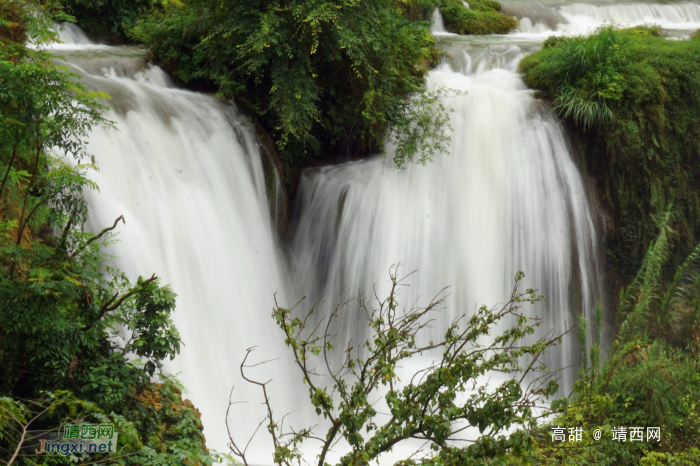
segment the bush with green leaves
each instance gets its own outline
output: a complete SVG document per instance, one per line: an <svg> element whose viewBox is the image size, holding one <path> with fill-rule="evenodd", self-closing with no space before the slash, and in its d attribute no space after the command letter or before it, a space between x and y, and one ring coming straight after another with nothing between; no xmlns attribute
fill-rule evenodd
<svg viewBox="0 0 700 466"><path fill-rule="evenodd" d="M201 433L201 423L182 402L175 381L166 378L165 384L154 385L152 378L161 377L162 361L178 354L181 340L171 320L176 296L168 286L161 286L156 275L131 283L124 274L110 267L111 258L104 251L104 246L113 242L112 232L122 218L96 235L82 231L88 209L82 191L97 188L86 176L87 171L96 167L83 142L94 125L113 126L102 117L106 95L88 91L79 81L80 77L53 63L53 55L11 40L19 36L0 39L0 375L0 461L9 464L36 464L30 450L20 448L24 442L44 433L57 431L67 422L108 422L117 424L121 434L117 454L92 456L90 461L130 464L211 464ZM55 33L44 29L52 23L40 7L26 4L12 20L25 22L22 26L36 41L55 39ZM47 464L66 464L72 460L57 454L40 458Z"/></svg>
<svg viewBox="0 0 700 466"><path fill-rule="evenodd" d="M256 0L221 2L214 0L190 0L183 6L170 5L154 10L130 31L132 38L151 47L155 59L181 81L194 84L213 85L220 97L231 98L258 118L277 143L283 161L290 167L308 156L340 156L347 157L379 151L392 116L400 115L407 95L423 92L423 77L438 57L435 42L427 27L427 23L407 20L394 0L307 0L260 2ZM440 129L439 118L428 122L433 129Z"/></svg>
<svg viewBox="0 0 700 466"><path fill-rule="evenodd" d="M542 50L524 59L519 66L526 82L549 100L570 129L575 147L585 168L596 180L598 191L612 217L612 231L607 236L606 252L614 265L628 276L633 276L645 253L645 247L655 237L655 227L648 214L661 214L670 200L675 199L677 215L672 226L679 232L675 264L694 247L700 234L700 166L696 161L700 150L700 43L696 40L668 41L657 27L644 27L619 30L607 25L591 36L549 38Z"/></svg>
<svg viewBox="0 0 700 466"><path fill-rule="evenodd" d="M423 20L430 18L436 7L440 11L450 32L467 35L506 34L516 29L518 23L515 18L501 12L501 4L495 0L473 0L467 3L468 8L462 0L403 0L397 2L404 15L413 20Z"/></svg>
<svg viewBox="0 0 700 466"><path fill-rule="evenodd" d="M107 39L114 43L124 43L127 38L127 32L136 22L142 16L156 6L166 3L171 0L60 0L68 13L74 16L80 26L93 36L103 39Z"/></svg>
<svg viewBox="0 0 700 466"><path fill-rule="evenodd" d="M669 227L672 215L670 209L655 219L659 234L649 247L642 266L629 286L621 290L619 311L614 340L604 359L600 355L601 308L597 309L595 326L582 320L580 328L581 347L586 349L586 339L592 341L588 355L584 349L582 356L581 376L574 386L570 404L567 399L560 415L540 428L535 436L539 445L533 455L534 465L655 466L700 464L700 300L700 244L680 265L670 281L663 281L663 268L669 257L670 237L675 233ZM568 439L569 428L583 428L581 441L553 442L552 427L564 427ZM643 427L644 441L632 442L628 434L632 427ZM648 441L646 427L660 427L660 441ZM626 442L613 438L613 430L624 426L627 431ZM593 438L595 429L602 431L600 439ZM519 459L511 458L511 464L521 464Z"/></svg>
<svg viewBox="0 0 700 466"><path fill-rule="evenodd" d="M465 35L506 34L514 30L518 26L518 22L515 18L501 12L501 4L495 0L471 0L467 2L470 8L466 8L462 0L441 0L439 7L448 28L452 32Z"/></svg>
<svg viewBox="0 0 700 466"><path fill-rule="evenodd" d="M444 303L444 293L440 293L424 307L400 307L399 302L400 288L407 286L406 277L398 277L398 267L391 267L391 289L386 299L358 299L339 304L323 318L318 318L319 309L313 308L305 314L277 306L272 313L294 358L300 377L309 388L309 411L315 411L319 419L316 427L282 426L283 417L273 413L267 382L255 381L247 372L251 348L240 367L243 378L260 389L268 412L259 425L265 425L275 447L273 462L278 465L307 464L312 461L320 466L329 465L328 451L337 447L346 451L335 464L346 466L366 465L383 459L396 447L407 451L398 465L497 465L508 454L528 456L535 444L528 430L508 431L515 426L533 430L547 410L541 410L545 399L557 392L558 385L542 361L543 354L560 343L562 336L550 332L540 338L532 337L541 320L527 317L520 306L542 300L534 290L517 291L523 274L518 272L514 289L505 304L490 308L483 306L468 315L463 315L448 326L439 340L428 342L424 331L435 323ZM366 321L370 334L366 340L343 342L336 340L337 320L350 318L355 314ZM246 440L232 439L232 454L248 465ZM401 368L410 367L412 358L428 361L420 370L401 373ZM313 443L318 446L318 456L312 460L302 445ZM501 382L491 382L490 378L498 372L506 375ZM414 440L420 440L418 448L411 448Z"/></svg>

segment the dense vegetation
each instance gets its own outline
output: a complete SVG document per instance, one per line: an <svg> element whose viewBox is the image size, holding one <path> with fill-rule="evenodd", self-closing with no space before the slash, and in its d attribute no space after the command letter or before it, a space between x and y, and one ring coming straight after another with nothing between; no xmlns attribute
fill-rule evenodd
<svg viewBox="0 0 700 466"><path fill-rule="evenodd" d="M477 35L490 34L505 34L515 29L518 23L516 19L500 12L501 4L494 0L472 0L468 2L469 8L466 8L461 0L442 0L438 5L444 17L447 26L450 31L460 34L473 34Z"/></svg>
<svg viewBox="0 0 700 466"><path fill-rule="evenodd" d="M0 389L0 462L7 464L67 464L69 458L57 453L35 458L32 449L19 449L23 442L35 436L58 431L65 424L81 423L114 424L119 435L118 452L108 459L105 455L71 454L71 461L108 461L124 464L153 465L211 464L196 412L183 403L176 380L160 374L161 361L180 352L180 338L170 319L177 296L154 275L131 284L123 274L109 267L110 259L103 250L120 219L97 235L82 231L88 208L82 190L97 188L85 176L95 165L83 142L93 125L112 125L101 116L105 95L89 91L77 81L80 77L53 63L53 55L24 45L27 31L39 42L53 40L56 34L47 28L56 17L37 5L0 1ZM132 336L118 345L117 328L124 328ZM72 19L59 13L58 19Z"/></svg>
<svg viewBox="0 0 700 466"><path fill-rule="evenodd" d="M172 5L154 10L129 32L133 38L151 47L155 58L183 82L201 82L214 84L220 96L232 98L258 118L276 142L282 158L288 166L297 163L309 155L340 155L346 157L378 151L389 124L405 115L406 95L423 91L423 77L438 57L435 42L424 24L409 21L396 9L392 0L358 2L349 0L281 2L190 0L183 6Z"/></svg>
<svg viewBox="0 0 700 466"><path fill-rule="evenodd" d="M657 217L658 236L651 244L643 260L643 264L630 286L622 290L615 338L606 358L601 358L599 343L592 344L589 355L584 350L581 376L574 386L574 394L569 405L554 421L537 430L538 448L533 457L535 465L554 465L631 466L635 465L658 466L672 465L695 466L700 462L700 244L679 266L668 284L663 281L663 269L670 256L670 245L674 232L670 227L672 220L670 211ZM553 442L551 429L556 426L563 427L569 441L569 428L582 428L581 441ZM598 308L597 323L582 322L580 338L585 349L586 330L600 329L601 312ZM646 427L660 427L659 441L648 441ZM631 441L631 427L643 427L643 440ZM626 442L614 438L613 429L626 428ZM594 429L601 429L600 440L594 439ZM600 332L592 331L595 341L600 342ZM513 464L522 464L514 459Z"/></svg>
<svg viewBox="0 0 700 466"><path fill-rule="evenodd" d="M597 180L599 193L612 217L614 230L607 238L606 250L613 264L630 276L640 264L646 247L654 236L655 226L648 215L663 213L671 200L677 212L672 226L680 233L677 244L678 259L691 250L700 234L700 104L700 39L673 41L665 39L657 28L638 28L618 30L608 27L589 37L549 38L541 51L523 60L521 66L525 81L552 101L561 118L568 123L585 169Z"/></svg>
<svg viewBox="0 0 700 466"><path fill-rule="evenodd" d="M184 2L153 2L150 9L146 8L148 2L122 2L67 0L68 11L76 15L80 25L97 35L105 35L105 29L151 47L154 59L183 83L215 90L220 97L231 98L259 120L277 144L281 156L288 168L298 169L307 157L348 158L380 152L386 137L394 134L399 150L398 164L413 160L424 162L444 147L445 111L435 96L424 99L408 99L424 92L422 79L440 56L426 21L436 6L443 9L448 25L457 32L478 34L506 32L516 26L515 20L497 12L501 6L493 0L475 0L469 10L459 0L416 0L410 1L388 0L358 1L353 0L272 2L253 0L222 2L218 0L188 0ZM401 145L418 139L428 142L422 146ZM432 111L415 110L420 105Z"/></svg>
<svg viewBox="0 0 700 466"><path fill-rule="evenodd" d="M414 20L428 18L436 8L440 11L450 32L466 35L505 34L517 28L517 19L502 13L500 3L495 0L473 0L467 3L462 0L409 0L400 3L405 15Z"/></svg>

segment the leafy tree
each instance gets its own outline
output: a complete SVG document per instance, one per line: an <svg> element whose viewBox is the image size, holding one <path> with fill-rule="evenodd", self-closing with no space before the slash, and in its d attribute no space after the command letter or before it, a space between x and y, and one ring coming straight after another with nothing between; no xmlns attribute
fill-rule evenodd
<svg viewBox="0 0 700 466"><path fill-rule="evenodd" d="M183 405L176 381L166 377L163 384L154 385L152 378L160 377L162 361L178 354L181 340L170 318L177 297L168 286L161 286L156 275L130 283L124 274L111 268L103 247L113 241L112 232L123 217L97 235L81 231L88 208L82 190L96 187L86 176L86 171L96 167L85 147L85 138L94 125L113 126L101 114L106 95L88 91L79 81L79 76L53 64L53 55L12 40L24 40L28 30L36 41L55 39L55 34L45 29L52 23L45 10L32 4L2 3L3 19L22 34L5 35L0 42L0 279L0 460L7 464L34 464L30 451L21 447L34 436L59 430L62 424L88 421L116 423L120 435L117 454L92 456L89 461L137 464L212 464L212 460L204 446L201 425L193 410ZM41 458L48 464L61 464L78 459L55 454ZM129 339L118 345L117 328L127 329Z"/></svg>
<svg viewBox="0 0 700 466"><path fill-rule="evenodd" d="M341 155L346 157L378 151L392 118L400 114L407 95L423 92L423 77L438 57L437 48L425 22L414 22L405 18L394 0L305 0L261 2L257 0L226 2L215 0L190 0L183 7L171 6L156 10L130 31L133 38L150 46L155 57L181 81L195 83L213 83L221 97L230 97L258 117L277 142L283 159L290 166L309 155ZM441 128L439 112L427 122L435 129Z"/></svg>
<svg viewBox="0 0 700 466"><path fill-rule="evenodd" d="M526 340L541 323L522 314L520 304L542 300L533 290L518 293L518 283L524 275L517 274L515 287L506 304L491 309L483 306L471 316L463 316L451 324L440 341L425 343L423 333L443 304L444 294L440 293L426 307L400 308L398 302L400 288L406 285L405 278L399 278L397 268L392 268L390 296L372 306L365 300L355 301L371 332L371 336L364 342L352 342L335 353L332 331L334 321L347 313L351 303L339 304L326 320L313 321L314 308L305 316L297 317L293 309L275 308L273 317L281 329L305 384L309 386L310 408L326 421L326 431L318 436L313 428L282 430L279 417L274 416L267 390L268 382L258 382L245 374L250 348L241 366L241 373L248 382L260 387L268 412L263 421L275 445L274 462L280 466L304 461L299 447L308 441L320 441L317 465L326 465L328 450L343 439L351 450L338 461L340 465L364 465L377 460L407 439L418 439L426 443L419 451L397 464L466 465L487 465L509 453L519 455L530 453L535 443L527 430L505 435L512 427L534 428L542 414L535 412L544 399L556 393L559 387L539 358L559 342L562 336L550 334L529 345ZM417 355L438 355L436 360L404 381L399 380L398 368ZM462 438L470 425L479 430L479 434L467 448L453 442ZM494 371L513 375L511 379L493 386L483 380ZM234 441L231 451L247 465L246 449ZM491 335L497 323L507 328L494 336L491 344L482 344L484 336ZM390 413L384 420L378 414L381 410ZM319 365L323 367L323 372L316 372Z"/></svg>

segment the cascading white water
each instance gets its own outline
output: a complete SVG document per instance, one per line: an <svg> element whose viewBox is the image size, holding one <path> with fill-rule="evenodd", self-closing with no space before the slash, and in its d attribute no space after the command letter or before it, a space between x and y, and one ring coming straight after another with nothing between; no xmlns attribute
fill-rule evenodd
<svg viewBox="0 0 700 466"><path fill-rule="evenodd" d="M577 3L562 6L560 10L564 15L570 18L572 23L576 22L576 17L591 17L596 23L611 22L619 24L632 24L630 25L649 23L664 26L686 28L695 28L700 27L700 3L683 3L663 4L635 3L625 4L592 5L581 3Z"/></svg>
<svg viewBox="0 0 700 466"><path fill-rule="evenodd" d="M431 23L430 29L433 34L444 34L448 32L444 24L444 20L442 15L439 9L435 8L431 17Z"/></svg>
<svg viewBox="0 0 700 466"><path fill-rule="evenodd" d="M100 193L87 193L91 208L88 228L97 232L123 214L127 224L118 228L120 242L108 250L118 257L114 264L132 279L142 275L149 277L154 272L179 295L174 320L185 345L177 359L166 367L172 373L179 373L195 406L202 412L208 447L225 452L228 438L224 421L231 387L236 384L233 399L249 402L234 407L229 421L234 438L247 438L263 416L259 390L241 381L237 371L247 347L261 346L255 360L278 358L286 353L270 315L275 291L283 302L287 299L284 273L273 238L258 143L247 122L232 105L223 104L212 97L173 88L167 75L159 68L145 65L143 49L110 47L91 44L74 28L63 30L61 37L67 44L57 46L71 68L83 75L88 87L109 93L113 108L104 115L116 123L118 131L94 130L89 139L89 151L96 157L101 172L90 176L100 185ZM288 375L289 361L279 361L253 375L269 377L271 373L285 381L271 388L277 406L295 406L297 391L288 389L298 377ZM251 458L258 464L269 462L268 440L261 434L251 448Z"/></svg>
<svg viewBox="0 0 700 466"><path fill-rule="evenodd" d="M505 1L504 5L506 12L514 14L520 19L520 31L524 33L549 35L553 32L576 34L587 33L607 23L618 26L657 25L669 30L677 30L690 31L700 28L700 1L685 1L659 4L647 2L609 3L598 3L592 4L580 2L548 5L547 3L509 2Z"/></svg>
<svg viewBox="0 0 700 466"><path fill-rule="evenodd" d="M428 89L442 87L466 91L468 95L449 98L444 102L453 109L452 153L438 156L432 163L398 172L388 160L376 159L313 170L303 176L297 208L301 212L294 247L295 276L302 277L305 296L324 296L328 303L338 303L345 297L372 296L375 282L380 299L388 293L388 272L391 265L402 262L404 272L418 270L402 296L403 304L424 303L444 286L452 286L445 314L437 320L430 338L437 340L455 316L472 313L476 303L494 305L508 297L517 270L526 271L525 287L537 288L548 300L533 311L545 320L544 331L575 325L576 306L590 317L595 305L596 248L594 227L581 180L572 159L561 127L535 99L514 70L519 56L516 46L507 46L481 51L473 46L461 51L474 61L467 66L444 64L429 74ZM360 314L345 317L342 330L345 340L362 341L363 323ZM549 363L559 369L576 363L581 357L569 341ZM581 301L571 300L575 277L580 277ZM504 67L486 67L495 55ZM572 382L571 374L563 379L565 386ZM477 69L474 74L459 71Z"/></svg>

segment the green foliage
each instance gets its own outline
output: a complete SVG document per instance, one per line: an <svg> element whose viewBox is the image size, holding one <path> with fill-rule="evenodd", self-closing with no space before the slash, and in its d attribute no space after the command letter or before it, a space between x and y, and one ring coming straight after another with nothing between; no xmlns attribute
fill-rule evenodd
<svg viewBox="0 0 700 466"><path fill-rule="evenodd" d="M516 19L502 13L500 3L494 0L473 0L468 3L468 9L461 0L399 0L404 15L413 20L428 19L437 7L445 20L447 28L452 32L465 35L506 34L514 30L518 24Z"/></svg>
<svg viewBox="0 0 700 466"><path fill-rule="evenodd" d="M386 140L395 146L393 161L397 168L404 169L407 163L414 163L425 164L431 161L435 155L447 150L450 139L443 131L447 128L451 129L448 113L443 103L444 99L452 96L456 93L440 89L436 91L417 94L414 98L402 102L388 118L390 129Z"/></svg>
<svg viewBox="0 0 700 466"><path fill-rule="evenodd" d="M23 439L31 444L33 437L49 434L62 435L64 425L85 423L111 424L119 435L115 453L105 454L71 453L68 457L58 453L45 453L38 457L42 464L53 465L73 464L77 462L148 466L189 466L196 464L212 466L213 459L203 446L202 425L192 409L182 402L181 392L174 380L167 377L163 384L153 384L138 395L126 409L121 409L119 414L103 410L99 404L81 399L69 391L59 390L44 393L30 401L21 401L8 397L0 397L0 457L10 464L29 465L36 464L37 456L32 454L33 448L19 449Z"/></svg>
<svg viewBox="0 0 700 466"><path fill-rule="evenodd" d="M559 389L547 368L537 360L560 341L560 336L551 334L530 344L526 343L540 324L539 319L530 319L521 312L520 305L542 300L533 290L518 293L518 283L524 274L517 274L515 287L506 304L489 309L485 306L451 324L438 342L424 342L423 330L431 325L444 300L439 293L427 307L399 308L399 288L406 285L392 268L390 296L371 307L362 298L356 302L372 334L365 342L351 342L336 353L332 331L334 321L346 312L347 303L339 305L327 320L313 321L314 308L305 316L297 317L294 310L277 307L272 315L285 335L285 342L292 352L304 383L308 385L310 406L318 416L328 421L327 431L321 435L314 434L314 428L294 429L286 433L272 414L266 384L247 378L244 369L251 349L240 367L247 381L261 387L269 415L264 419L275 446L274 463L289 466L302 458L301 445L310 439L321 440L317 464L324 466L329 448L339 439L344 439L352 450L340 458L338 465L364 465L379 460L395 446L410 439L420 439L424 444L417 453L396 464L413 465L490 465L507 454L528 455L535 444L528 430L507 434L511 427L535 428L540 416L532 409ZM435 358L434 362L402 382L397 368L409 366L409 359L420 355ZM477 427L479 434L465 447L452 442L462 436L465 425ZM485 379L495 371L513 375L507 381L490 385ZM232 441L232 452L248 464L244 450ZM390 413L390 418L382 421L377 417L380 410ZM523 381L529 374L537 374L526 388ZM491 343L481 344L489 334ZM502 332L493 332L500 324Z"/></svg>
<svg viewBox="0 0 700 466"><path fill-rule="evenodd" d="M405 18L393 0L306 0L261 2L256 0L221 2L214 0L191 0L181 7L172 5L154 10L130 31L133 38L150 46L157 61L182 81L193 83L212 83L221 97L231 98L254 114L277 142L283 161L291 166L309 155L358 155L377 151L383 141L392 116L401 113L407 95L423 92L423 77L437 57L435 42L424 22L414 22ZM439 116L428 122L434 126L444 120Z"/></svg>
<svg viewBox="0 0 700 466"><path fill-rule="evenodd" d="M630 344L616 344L600 372L590 372L575 384L573 400L558 417L540 428L534 435L538 445L530 464L534 465L571 466L584 464L592 466L636 466L642 464L664 465L669 464L698 464L691 461L698 458L697 439L700 435L700 416L697 408L700 402L700 361L697 356L671 349L658 341L648 345ZM626 427L645 427L644 442L630 442L628 432L626 443L613 439L613 428ZM552 430L554 426L565 427L568 440L568 428L582 427L582 441L552 442ZM660 442L646 440L646 427L660 427ZM594 440L595 428L601 431L600 440ZM511 464L523 464L519 459L513 458Z"/></svg>
<svg viewBox="0 0 700 466"><path fill-rule="evenodd" d="M659 236L649 247L642 264L635 278L629 286L621 290L620 297L620 309L619 316L626 316L620 328L619 337L622 341L626 341L642 333L650 317L651 308L657 297L656 293L660 285L663 264L668 260L670 236L673 233L669 226L671 215L670 210L660 216L657 223L660 231Z"/></svg>
<svg viewBox="0 0 700 466"><path fill-rule="evenodd" d="M43 1L33 0L0 0L0 39L6 45L13 43L22 44L30 36L35 43L43 43L56 40L57 34L53 27L55 22L72 22L76 19L65 13L63 6L56 0L47 0Z"/></svg>
<svg viewBox="0 0 700 466"><path fill-rule="evenodd" d="M700 301L699 273L700 245L691 253L676 271L670 283L663 283L661 270L668 257L669 238L674 232L668 227L672 217L670 209L656 219L659 235L649 248L636 277L628 288L621 290L616 338L608 352L608 359L601 362L599 354L601 307L596 310L596 338L590 349L590 368L584 353L581 376L574 386L572 401L564 403L561 414L538 432L535 436L539 444L532 465L572 465L585 464L595 466L697 464L698 455L697 440L700 436L700 316L698 305ZM611 429L621 427L660 427L661 435L660 442L634 442L613 440ZM552 443L551 430L554 426L583 429L582 442ZM590 325L583 321L580 337L584 349ZM602 436L598 441L594 439L594 429L600 429ZM692 311L683 316L683 308L692 307ZM521 464L513 459L512 464Z"/></svg>
<svg viewBox="0 0 700 466"><path fill-rule="evenodd" d="M145 14L154 7L171 2L181 4L176 0L61 0L68 12L74 16L81 27L91 34L101 38L105 38L118 43L124 42L127 38L127 32L136 22L141 15Z"/></svg>
<svg viewBox="0 0 700 466"><path fill-rule="evenodd" d="M700 323L700 275L698 267L700 263L700 243L696 246L689 256L679 265L670 281L663 281L663 269L669 260L671 239L676 233L669 227L672 220L671 205L668 210L655 219L659 232L658 237L651 244L636 276L629 286L621 290L618 316L619 328L617 339L622 342L638 340L645 342L649 339L663 339L668 344L681 348L687 348L697 352L697 334Z"/></svg>
<svg viewBox="0 0 700 466"><path fill-rule="evenodd" d="M53 228L66 218L60 218L64 212L74 221L85 212L85 207L80 196L81 189L91 184L83 175L87 166L70 167L60 156L65 155L82 162L86 155L82 140L95 124L108 124L99 113L104 108L97 99L104 96L89 92L81 84L74 82L79 76L50 64L52 56L44 52L28 49L21 45L10 42L0 46L0 120L0 160L2 164L0 191L6 212L16 205L19 211L15 218L18 227L15 243L20 245L25 229L46 224ZM60 155L51 155L45 148L54 148ZM41 170L47 165L51 170Z"/></svg>
<svg viewBox="0 0 700 466"><path fill-rule="evenodd" d="M598 179L604 201L613 217L613 230L606 245L608 255L615 267L631 276L639 266L647 246L656 234L648 215L661 215L669 202L673 199L676 213L671 224L678 234L673 241L681 246L677 251L691 251L700 233L700 198L697 186L700 178L700 166L696 162L700 149L700 44L697 40L681 41L666 40L657 27L643 27L621 30L609 26L588 37L562 37L549 39L541 51L524 59L521 68L525 81L552 101L559 114L570 126L575 144L589 173Z"/></svg>
<svg viewBox="0 0 700 466"><path fill-rule="evenodd" d="M439 8L444 17L449 30L456 33L465 35L506 34L514 30L519 25L516 19L500 12L501 8L500 3L494 0L472 0L468 2L470 8L466 8L461 0L441 0Z"/></svg>
<svg viewBox="0 0 700 466"><path fill-rule="evenodd" d="M86 176L86 171L96 168L84 142L94 125L113 126L101 116L106 95L90 92L77 81L80 77L52 63L53 56L41 50L27 47L7 37L0 42L0 374L0 460L14 464L36 464L29 450L20 450L22 442L42 434L59 431L63 424L87 421L115 423L120 434L119 454L67 458L58 454L41 458L47 464L64 464L80 460L126 464L155 465L212 464L201 435L201 424L191 408L184 406L174 381L166 378L164 385L154 385L151 377L159 377L162 361L180 352L180 338L170 318L177 296L155 276L130 283L124 274L108 266L111 259L102 249L114 240L110 233L121 219L97 235L82 231L87 209L82 190L97 188ZM37 42L55 40L55 34L48 31L52 16L36 6L26 5L26 9L13 9L13 20ZM127 329L130 339L118 346L117 328Z"/></svg>

